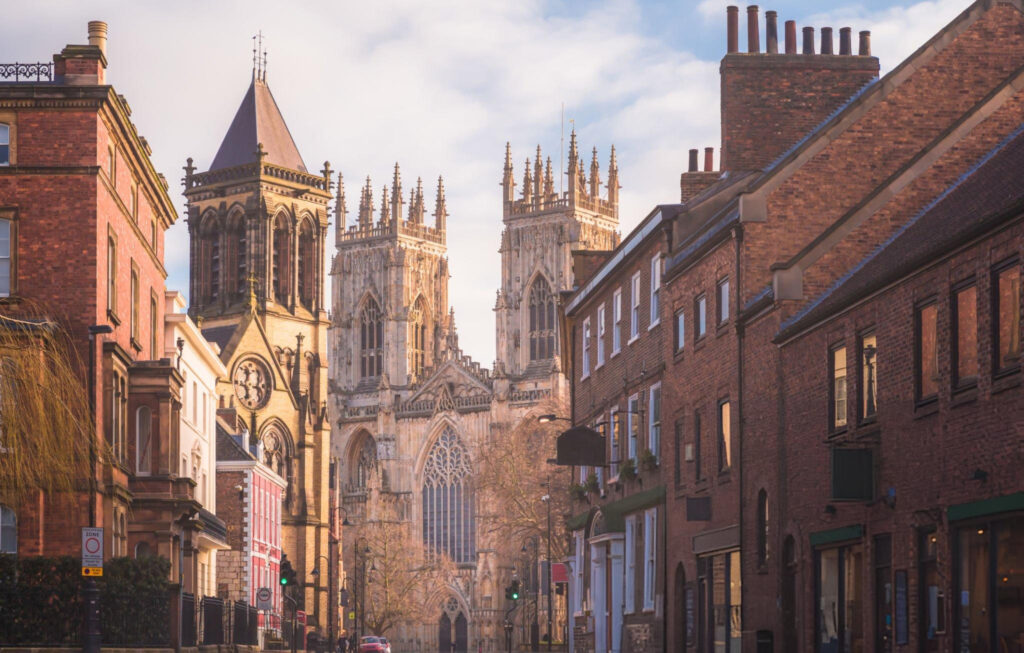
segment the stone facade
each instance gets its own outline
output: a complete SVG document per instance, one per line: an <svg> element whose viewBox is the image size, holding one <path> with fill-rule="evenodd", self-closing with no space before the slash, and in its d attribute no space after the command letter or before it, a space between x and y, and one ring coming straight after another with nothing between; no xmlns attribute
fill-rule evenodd
<svg viewBox="0 0 1024 653"><path fill-rule="evenodd" d="M384 518L386 508L411 525L416 538L456 558L456 571L445 587L431 589L422 599L436 610L436 621L401 624L388 634L397 649L431 651L450 639L458 646L493 651L503 647L504 587L510 578L512 561L498 558L498 542L471 525L467 541L452 549L438 539L434 516L428 515L424 496L434 485L437 462L455 448L468 454L470 473L485 441L511 431L519 422L567 405L567 386L556 357L560 345L554 316L558 293L573 288L572 251L579 249L611 249L616 243L618 180L613 154L608 197L599 197L599 172L595 155L589 191L585 186L574 133L569 156L572 184L568 193L555 191L549 159L545 173L540 154L527 166L521 199L515 198L511 154L507 147L503 188L505 230L501 240L502 279L497 298L497 358L492 372L473 361L459 349L453 311L448 302L447 208L441 180L434 200L434 224L425 224L425 198L419 181L405 204L397 164L389 188L385 185L377 220L370 181L361 188L357 220L347 225L345 195L338 180L336 254L332 269L331 383L332 453L338 460L336 488L347 518L355 524ZM472 497L472 525L491 507L486 497ZM531 324L530 292L534 287L533 320Z"/></svg>

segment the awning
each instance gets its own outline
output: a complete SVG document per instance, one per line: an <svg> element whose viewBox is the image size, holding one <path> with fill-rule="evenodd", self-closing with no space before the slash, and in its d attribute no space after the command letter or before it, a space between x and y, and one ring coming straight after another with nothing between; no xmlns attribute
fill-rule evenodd
<svg viewBox="0 0 1024 653"><path fill-rule="evenodd" d="M556 450L556 464L564 466L605 466L605 437L587 426L576 426L565 431L557 437Z"/></svg>

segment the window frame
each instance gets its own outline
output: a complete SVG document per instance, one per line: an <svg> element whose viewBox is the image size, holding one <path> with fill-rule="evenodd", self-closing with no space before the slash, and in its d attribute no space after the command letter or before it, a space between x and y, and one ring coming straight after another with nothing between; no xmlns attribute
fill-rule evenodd
<svg viewBox="0 0 1024 653"><path fill-rule="evenodd" d="M635 463L638 461L639 449L639 434L640 425L638 422L640 415L640 394L636 393L628 397L627 404L627 450L628 458Z"/></svg>
<svg viewBox="0 0 1024 653"><path fill-rule="evenodd" d="M162 358L159 348L159 340L158 335L161 331L159 321L159 303L156 293L151 288L150 299L150 347L152 360L158 360Z"/></svg>
<svg viewBox="0 0 1024 653"><path fill-rule="evenodd" d="M877 331L872 327L859 332L857 339L857 412L858 424L864 424L876 421L878 416L878 352L880 348L877 341ZM870 338L874 338L875 342L874 363L874 413L867 414L867 382L865 370L867 366L865 356L865 341Z"/></svg>
<svg viewBox="0 0 1024 653"><path fill-rule="evenodd" d="M674 352L677 354L682 353L685 349L686 324L684 308L680 308L674 312L673 324L674 326L673 332L674 346Z"/></svg>
<svg viewBox="0 0 1024 653"><path fill-rule="evenodd" d="M717 282L716 287L716 320L719 327L725 325L730 320L730 307L729 303L730 299L730 280L727 275ZM724 291L724 299L723 296L723 289Z"/></svg>
<svg viewBox="0 0 1024 653"><path fill-rule="evenodd" d="M648 414L647 425L647 446L653 455L657 463L661 463L661 429L662 421L661 417L662 405L662 384L660 381L651 385L647 394ZM657 411L655 411L655 394L657 394Z"/></svg>
<svg viewBox="0 0 1024 653"><path fill-rule="evenodd" d="M597 310L596 320L597 324L596 359L596 365L595 369L602 367L605 362L605 331L606 315L605 304L601 303Z"/></svg>
<svg viewBox="0 0 1024 653"><path fill-rule="evenodd" d="M694 477L695 481L700 481L704 479L702 471L702 433L702 417L700 409L694 411L694 441L693 439L694 453L693 461L694 467Z"/></svg>
<svg viewBox="0 0 1024 653"><path fill-rule="evenodd" d="M111 185L116 193L116 181L117 159L117 147L111 142L108 146L108 164L106 172Z"/></svg>
<svg viewBox="0 0 1024 653"><path fill-rule="evenodd" d="M662 263L663 259L660 252L651 259L650 268L649 311L649 321L648 330L649 330L660 324L660 318L662 275Z"/></svg>
<svg viewBox="0 0 1024 653"><path fill-rule="evenodd" d="M588 316L583 320L581 338L582 336L581 355L581 380L588 378L591 372L589 350L591 336L590 317Z"/></svg>
<svg viewBox="0 0 1024 653"><path fill-rule="evenodd" d="M14 129L13 124L5 120L5 121L0 122L0 147L6 146L7 150L6 159L0 159L0 167L8 167L13 165L12 157L13 147L11 142ZM4 141L4 131L6 131L6 138Z"/></svg>
<svg viewBox="0 0 1024 653"><path fill-rule="evenodd" d="M643 612L653 612L655 608L657 577L657 531L658 525L657 508L650 508L644 511L644 537L643 602Z"/></svg>
<svg viewBox="0 0 1024 653"><path fill-rule="evenodd" d="M630 319L630 337L627 344L631 344L639 338L640 330L640 301L641 273L638 271L632 274L630 288L631 288Z"/></svg>
<svg viewBox="0 0 1024 653"><path fill-rule="evenodd" d="M952 289L950 301L950 375L953 391L961 391L976 387L980 374L980 365L981 361L979 353L980 341L979 337L978 320L980 313L978 305L979 296L977 280L974 276L956 283ZM973 291L974 295L974 306L975 318L973 326L974 330L975 364L976 368L974 376L968 375L961 377L959 368L961 359L960 342L961 329L959 300L961 293Z"/></svg>
<svg viewBox="0 0 1024 653"><path fill-rule="evenodd" d="M107 314L117 325L121 321L116 317L117 311L117 295L118 241L116 232L108 225L107 244L107 266Z"/></svg>
<svg viewBox="0 0 1024 653"><path fill-rule="evenodd" d="M695 343L704 339L707 334L707 297L705 293L702 293L694 299L695 338Z"/></svg>
<svg viewBox="0 0 1024 653"><path fill-rule="evenodd" d="M1016 255L1003 260L993 267L990 276L991 334L992 349L991 353L992 375L997 378L1017 373L1021 371L1021 320L1020 316L1021 300L1021 289L1024 285L1024 273L1020 270L1021 261ZM1018 283L1016 300L1017 304L1017 347L1018 351L1014 361L1008 364L1002 364L1000 351L1002 347L1000 336L1000 314L1002 306L999 287L1000 277L1016 268Z"/></svg>
<svg viewBox="0 0 1024 653"><path fill-rule="evenodd" d="M729 398L722 398L717 402L718 410L717 420L718 444L718 470L720 474L726 474L730 472L732 468L732 427L731 403ZM722 416L728 416L728 436L725 432L725 428L726 421Z"/></svg>
<svg viewBox="0 0 1024 653"><path fill-rule="evenodd" d="M833 434L843 432L848 428L849 420L849 353L844 341L830 345L828 355L828 364L829 386L828 393L829 399L828 420L828 432ZM836 355L841 349L845 360L843 377L844 383L844 413L841 425L838 420L836 383L838 379L836 375Z"/></svg>
<svg viewBox="0 0 1024 653"><path fill-rule="evenodd" d="M935 308L934 328L935 332L934 350L936 374L938 371L938 303L937 298L933 296L925 299L917 303L914 308L914 395L915 403L920 405L936 401L938 397L939 384L936 380L934 393L924 395L924 373L925 353L924 348L925 344L924 337L924 312L929 309Z"/></svg>
<svg viewBox="0 0 1024 653"><path fill-rule="evenodd" d="M624 559L623 563L624 571L624 614L633 614L637 611L635 598L636 590L636 562L637 514L630 514L625 517L624 534Z"/></svg>
<svg viewBox="0 0 1024 653"><path fill-rule="evenodd" d="M0 262L6 258L8 265L8 286L5 290L0 286L0 299L15 297L18 289L17 278L17 266L18 222L16 213L13 211L0 211L0 222L8 224L8 257L0 258Z"/></svg>
<svg viewBox="0 0 1024 653"><path fill-rule="evenodd" d="M622 462L619 439L621 435L620 431L619 410L619 406L614 406L609 410L610 442L610 464L614 464Z"/></svg>

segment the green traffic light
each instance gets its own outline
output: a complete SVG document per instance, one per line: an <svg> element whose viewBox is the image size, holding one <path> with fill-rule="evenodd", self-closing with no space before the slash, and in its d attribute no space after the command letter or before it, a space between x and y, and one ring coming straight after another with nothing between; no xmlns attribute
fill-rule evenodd
<svg viewBox="0 0 1024 653"><path fill-rule="evenodd" d="M287 578L283 577L280 580L280 584L283 585L287 585L288 583L288 582Z"/></svg>
<svg viewBox="0 0 1024 653"><path fill-rule="evenodd" d="M519 596L520 595L516 592L513 592L512 595L512 599L514 600L518 600Z"/></svg>

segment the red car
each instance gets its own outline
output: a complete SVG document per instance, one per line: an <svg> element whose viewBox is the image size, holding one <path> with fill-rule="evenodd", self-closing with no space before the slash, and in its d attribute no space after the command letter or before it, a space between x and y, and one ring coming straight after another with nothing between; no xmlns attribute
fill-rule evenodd
<svg viewBox="0 0 1024 653"><path fill-rule="evenodd" d="M375 636L363 636L357 653L390 653L390 647L388 644L386 639Z"/></svg>

